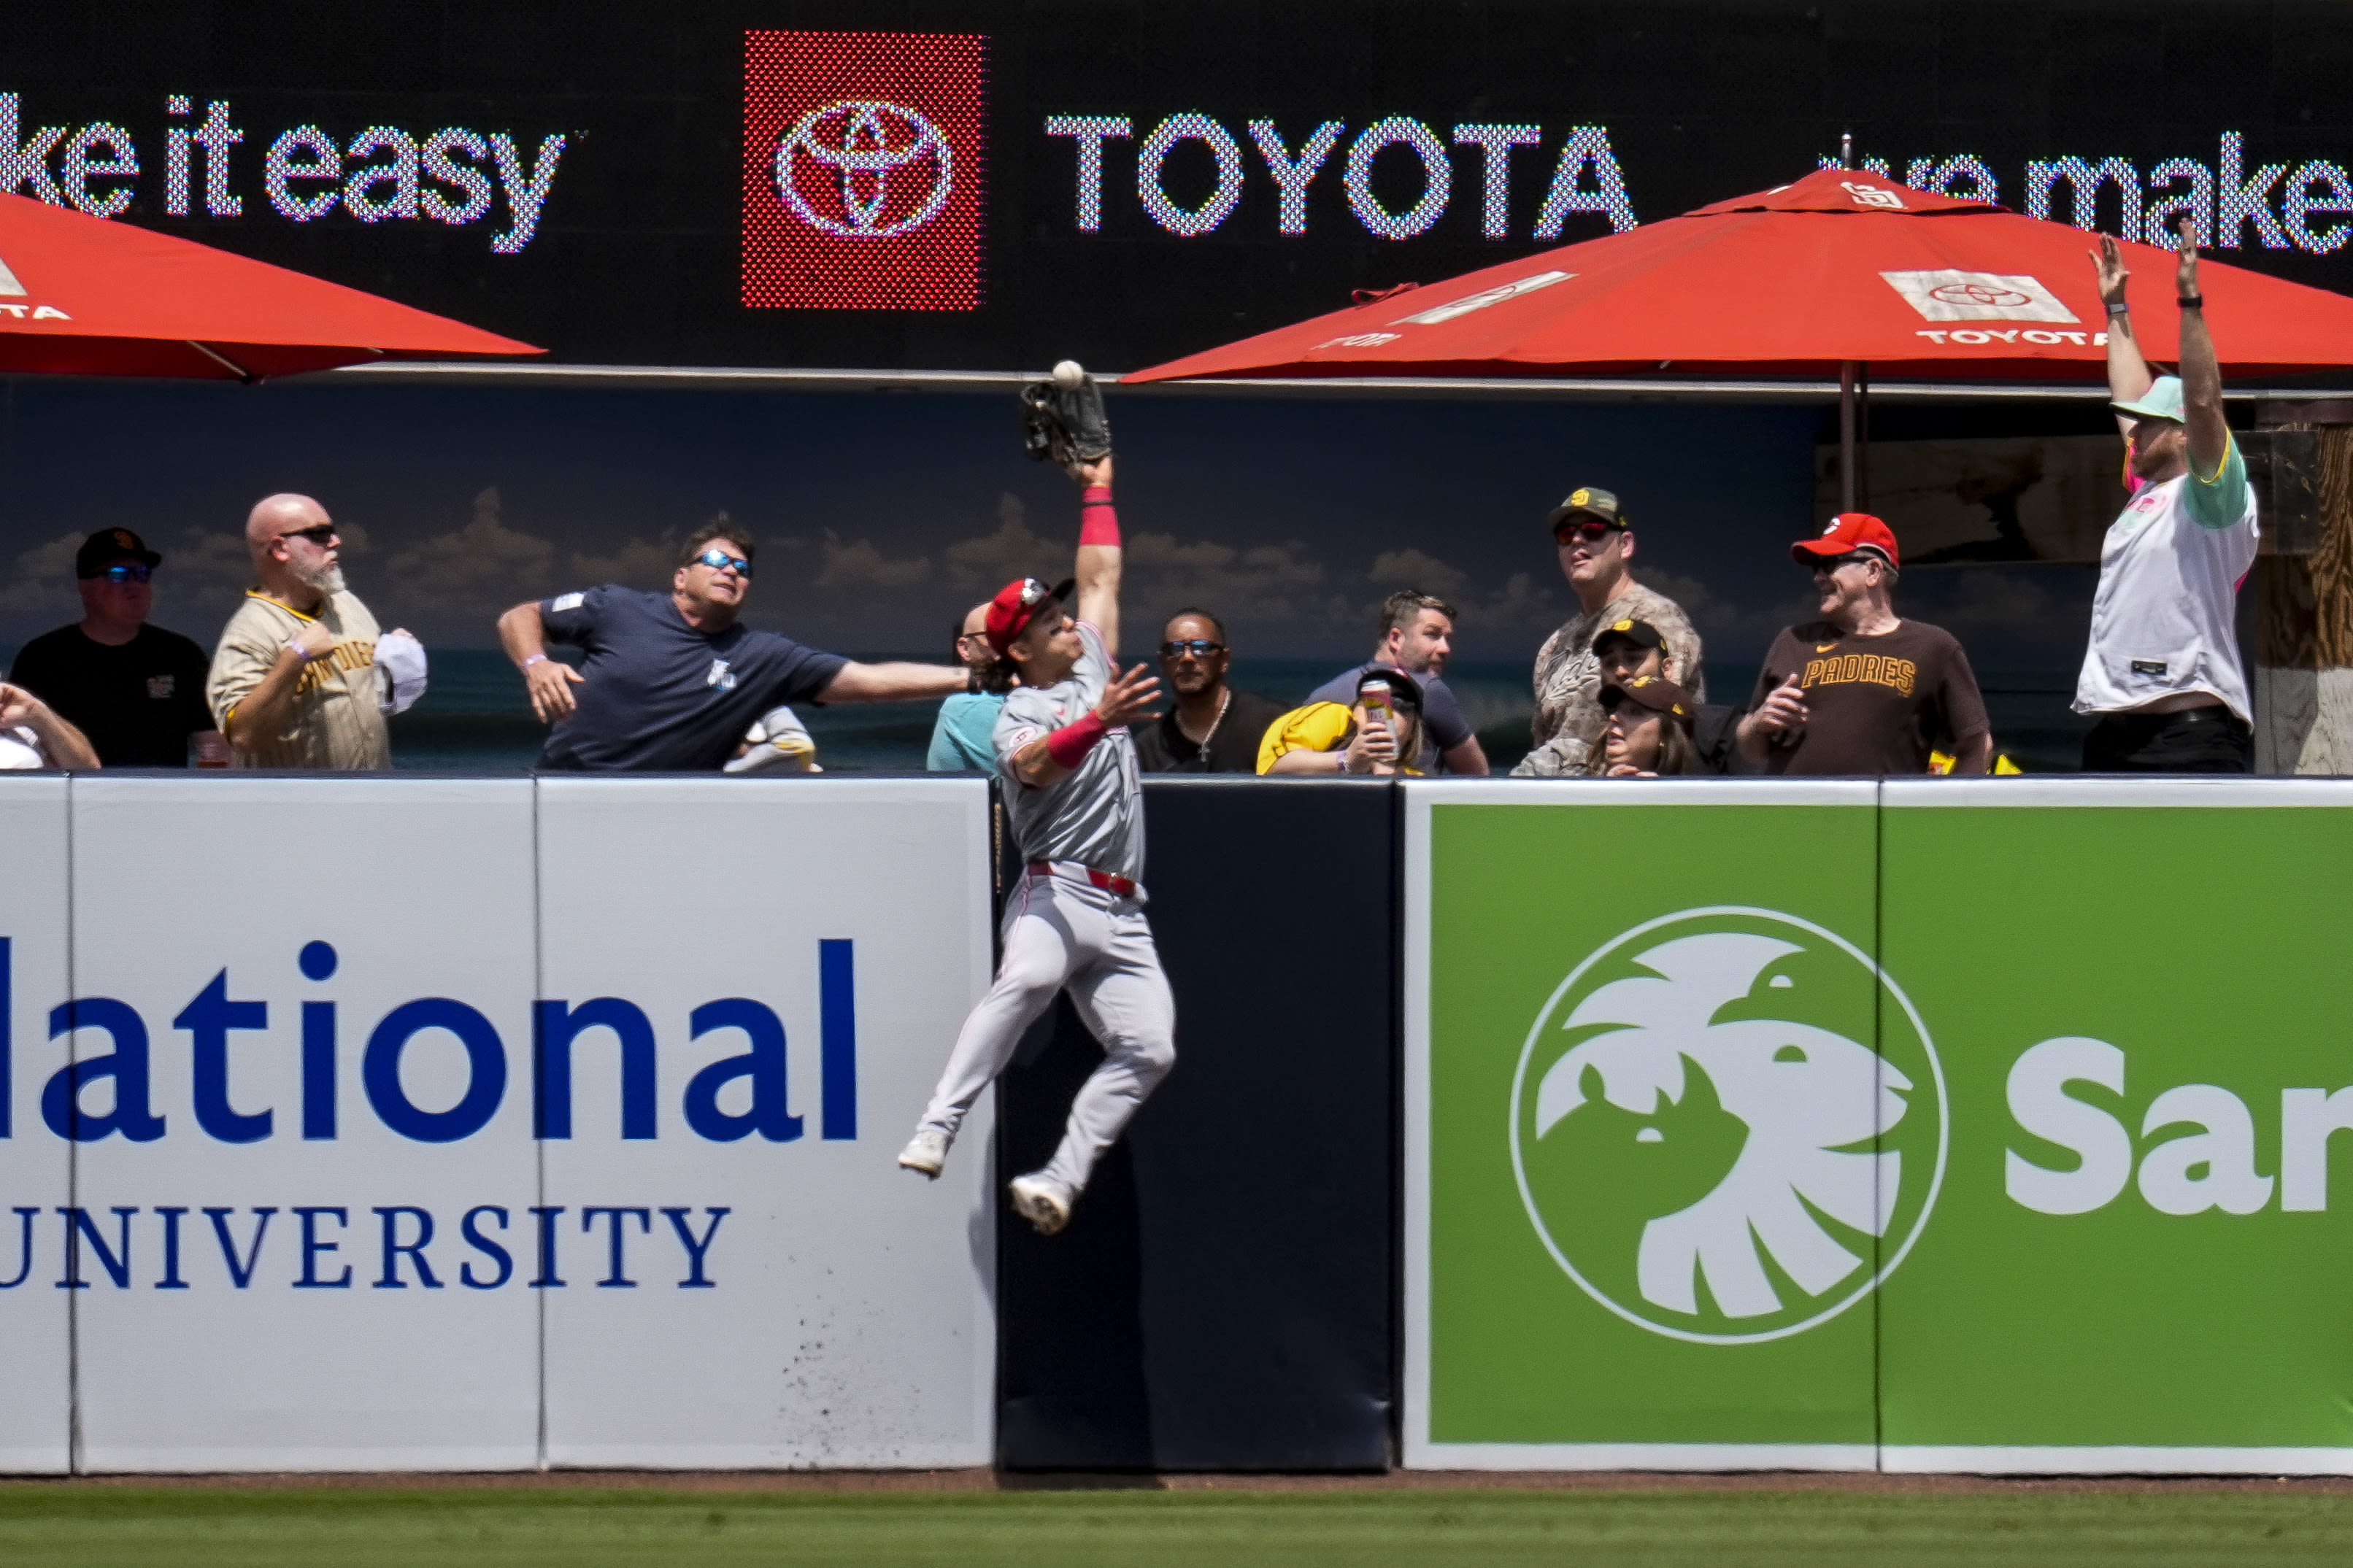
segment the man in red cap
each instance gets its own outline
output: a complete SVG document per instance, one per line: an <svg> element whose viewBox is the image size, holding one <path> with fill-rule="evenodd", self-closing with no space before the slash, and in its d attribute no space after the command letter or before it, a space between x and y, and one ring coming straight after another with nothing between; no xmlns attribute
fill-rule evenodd
<svg viewBox="0 0 2353 1568"><path fill-rule="evenodd" d="M1942 628L1897 617L1891 598L1901 563L1895 536L1876 516L1850 512L1834 517L1821 535L1792 545L1793 559L1811 571L1822 619L1783 629L1769 650L1737 738L1742 754L1775 773L1875 775L1928 773L1931 750L1946 749L1957 756L1953 774L1983 774L1991 763L1993 743L1984 703L1965 652Z"/></svg>
<svg viewBox="0 0 2353 1568"><path fill-rule="evenodd" d="M1085 492L1074 579L1058 588L1030 577L1008 584L988 604L984 629L991 649L1018 670L1020 684L1008 695L991 736L1013 837L1028 869L1004 910L1000 964L993 986L967 1019L915 1134L899 1156L899 1165L936 1179L968 1108L1008 1063L1023 1034L1065 988L1106 1057L1076 1094L1060 1145L1046 1166L1008 1184L1014 1208L1047 1236L1062 1229L1095 1164L1174 1063L1174 1004L1144 911L1144 824L1136 754L1127 723L1147 716L1158 685L1141 662L1122 675L1115 663L1123 548L1113 500L1110 455L1069 465ZM1074 587L1076 620L1062 608Z"/></svg>

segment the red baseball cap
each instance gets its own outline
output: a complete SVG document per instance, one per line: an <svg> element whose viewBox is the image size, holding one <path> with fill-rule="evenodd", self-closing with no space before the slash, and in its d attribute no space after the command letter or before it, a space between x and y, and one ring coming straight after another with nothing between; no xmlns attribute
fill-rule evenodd
<svg viewBox="0 0 2353 1568"><path fill-rule="evenodd" d="M985 636L993 652L1002 658L1011 642L1020 635L1048 604L1067 598L1074 585L1074 579L1051 587L1036 578L1021 578L1009 583L990 600L986 618Z"/></svg>
<svg viewBox="0 0 2353 1568"><path fill-rule="evenodd" d="M1849 512L1835 515L1819 537L1797 542L1791 548L1792 557L1799 564L1811 566L1828 559L1851 554L1874 555L1892 567L1901 566L1896 537L1882 520L1867 513Z"/></svg>

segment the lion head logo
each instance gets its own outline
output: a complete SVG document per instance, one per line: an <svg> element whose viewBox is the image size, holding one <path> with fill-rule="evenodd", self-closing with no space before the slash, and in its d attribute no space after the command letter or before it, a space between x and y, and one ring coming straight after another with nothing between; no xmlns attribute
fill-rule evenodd
<svg viewBox="0 0 2353 1568"><path fill-rule="evenodd" d="M1731 1342L1783 1337L1828 1320L1865 1295L1897 1265L1926 1219L1942 1174L1947 1126L1941 1070L1926 1031L1901 991L1860 950L1822 928L1769 910L1694 910L1635 927L1585 959L1557 990L1530 1034L1514 1084L1513 1151L1527 1213L1551 1255L1580 1287L1618 1314L1672 1337Z"/></svg>

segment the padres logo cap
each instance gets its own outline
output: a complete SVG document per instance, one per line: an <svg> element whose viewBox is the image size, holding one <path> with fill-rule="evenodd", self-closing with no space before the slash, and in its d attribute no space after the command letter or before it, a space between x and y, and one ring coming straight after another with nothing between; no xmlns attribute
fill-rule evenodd
<svg viewBox="0 0 2353 1568"><path fill-rule="evenodd" d="M1641 676L1634 678L1622 686L1605 684L1599 692L1599 700L1606 711L1629 703L1669 717L1688 728L1694 722L1694 706L1688 693L1674 682L1661 677Z"/></svg>
<svg viewBox="0 0 2353 1568"><path fill-rule="evenodd" d="M1641 647L1659 649L1663 655L1671 652L1670 646L1660 632L1646 621L1630 617L1618 620L1604 627L1594 638L1590 646L1593 652L1599 654L1604 644L1614 638L1630 641Z"/></svg>
<svg viewBox="0 0 2353 1568"><path fill-rule="evenodd" d="M1548 531L1556 531L1565 520L1579 514L1589 515L1613 527L1623 528L1630 525L1620 510L1620 501L1613 492L1589 486L1579 486L1548 514L1546 525Z"/></svg>
<svg viewBox="0 0 2353 1568"><path fill-rule="evenodd" d="M75 565L77 578L96 578L111 565L128 562L153 567L160 563L161 554L147 548L140 536L131 530L118 527L100 530L90 535L76 552Z"/></svg>

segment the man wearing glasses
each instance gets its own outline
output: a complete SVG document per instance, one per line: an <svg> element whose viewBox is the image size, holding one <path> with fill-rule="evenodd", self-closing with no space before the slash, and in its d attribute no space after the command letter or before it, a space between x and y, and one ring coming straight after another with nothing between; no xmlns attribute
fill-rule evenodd
<svg viewBox="0 0 2353 1568"><path fill-rule="evenodd" d="M554 726L538 762L542 768L595 771L719 772L752 723L776 707L807 701L848 702L940 698L967 689L965 668L912 663L861 664L741 625L738 619L752 585L755 542L741 525L718 521L693 532L681 549L670 594L649 593L611 584L515 605L497 622L502 647L522 674L536 716ZM549 642L582 647L587 655L578 670L548 657Z"/></svg>
<svg viewBox="0 0 2353 1568"><path fill-rule="evenodd" d="M225 628L212 661L206 696L237 767L345 771L382 770L390 767L390 751L375 662L379 626L365 605L346 587L339 562L340 534L321 504L308 496L279 493L256 503L245 532L258 582Z"/></svg>
<svg viewBox="0 0 2353 1568"><path fill-rule="evenodd" d="M1600 743L1606 715L1599 702L1601 669L1592 647L1602 629L1622 619L1647 623L1663 638L1670 651L1663 673L1699 702L1705 700L1701 640L1676 602L1634 580L1631 568L1637 542L1615 494L1595 487L1580 486L1553 510L1547 521L1563 574L1578 601L1580 611L1549 637L1538 653L1532 676L1535 706L1532 727L1533 751L1513 770L1514 776L1579 776L1586 773L1589 753Z"/></svg>
<svg viewBox="0 0 2353 1568"><path fill-rule="evenodd" d="M205 700L209 661L198 643L147 623L153 599L151 575L163 558L130 529L110 528L92 532L77 552L74 571L86 616L79 622L37 637L20 649L8 677L13 683L38 695L51 710L79 730L107 767L185 768L192 742L206 763L226 764L228 753Z"/></svg>
<svg viewBox="0 0 2353 1568"><path fill-rule="evenodd" d="M1180 609L1165 626L1158 653L1163 679L1176 697L1170 711L1131 726L1139 765L1144 771L1255 773L1260 742L1267 728L1284 712L1279 703L1232 689L1226 679L1231 658L1221 623L1206 609Z"/></svg>
<svg viewBox="0 0 2353 1568"><path fill-rule="evenodd" d="M1954 753L1953 775L1984 775L1992 761L1993 742L1984 702L1965 652L1949 632L1894 615L1891 597L1900 562L1895 537L1880 519L1860 512L1835 516L1821 535L1792 545L1793 559L1810 571L1822 618L1782 630L1770 649L1736 741L1743 755L1775 773L1829 775L1895 775L1929 773L1932 749Z"/></svg>

